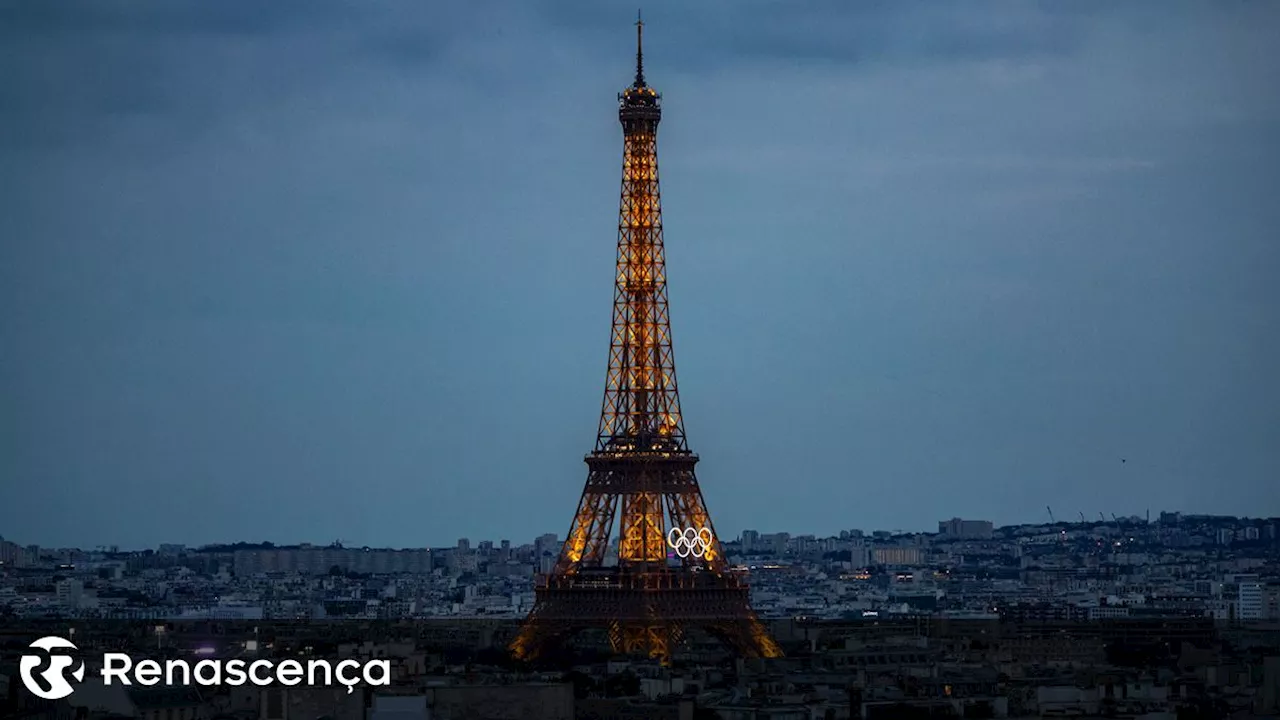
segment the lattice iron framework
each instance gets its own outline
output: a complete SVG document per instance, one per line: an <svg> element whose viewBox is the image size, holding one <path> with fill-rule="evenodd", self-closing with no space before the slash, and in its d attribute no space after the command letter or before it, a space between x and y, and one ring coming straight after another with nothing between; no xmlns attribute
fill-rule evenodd
<svg viewBox="0 0 1280 720"><path fill-rule="evenodd" d="M668 659L690 625L712 632L746 656L776 657L782 653L750 609L747 582L727 566L694 472L698 457L688 449L678 395L669 316L655 132L661 117L661 96L643 79L642 22L638 22L635 82L618 96L624 144L613 319L606 384L596 446L586 457L588 479L568 535L551 573L537 578L535 607L510 648L518 658L531 658L553 640L588 627L607 627L615 651ZM706 528L712 540L703 552L680 557L671 552L668 531ZM616 520L619 534L615 558L608 547Z"/></svg>

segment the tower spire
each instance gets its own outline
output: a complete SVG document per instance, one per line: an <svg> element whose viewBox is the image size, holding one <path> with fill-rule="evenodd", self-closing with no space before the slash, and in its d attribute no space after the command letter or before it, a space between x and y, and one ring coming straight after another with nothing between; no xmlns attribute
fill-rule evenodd
<svg viewBox="0 0 1280 720"><path fill-rule="evenodd" d="M643 23L641 16L641 12L638 8L636 25L637 29L636 73L634 87L638 88L642 88L646 86L643 71L643 56L642 45Z"/></svg>

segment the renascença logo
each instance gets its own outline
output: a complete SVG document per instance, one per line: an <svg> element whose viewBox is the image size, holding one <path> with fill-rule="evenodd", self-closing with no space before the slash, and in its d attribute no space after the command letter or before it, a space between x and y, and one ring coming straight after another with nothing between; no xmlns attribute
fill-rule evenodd
<svg viewBox="0 0 1280 720"><path fill-rule="evenodd" d="M105 653L102 657L100 675L105 686L113 684L152 686L162 683L167 686L188 686L194 684L204 686L239 686L248 683L263 687L275 684L290 686L304 685L314 687L340 685L345 686L349 695L361 682L373 686L388 686L391 682L390 660L374 659L363 663L350 659L333 663L323 659L273 661L265 659L248 661L240 658L225 660L207 658L194 663L180 659L161 662L146 659L137 661L126 653ZM64 638L49 636L33 642L30 647L44 652L21 657L20 669L23 682L32 693L44 699L59 699L71 695L75 688L65 679L65 670L75 664L69 654L51 654L54 649L78 649ZM84 662L70 673L78 682L84 680Z"/></svg>
<svg viewBox="0 0 1280 720"><path fill-rule="evenodd" d="M712 545L714 538L709 528L670 528L667 537L668 544L680 558L688 557L703 558Z"/></svg>
<svg viewBox="0 0 1280 720"><path fill-rule="evenodd" d="M28 690L38 697L47 700L56 700L69 696L75 689L67 679L68 670L77 683L83 680L85 669L83 661L79 661L66 651L74 651L78 648L68 640L54 636L47 636L32 642L28 648L39 652L24 654L20 659L19 667L21 679Z"/></svg>

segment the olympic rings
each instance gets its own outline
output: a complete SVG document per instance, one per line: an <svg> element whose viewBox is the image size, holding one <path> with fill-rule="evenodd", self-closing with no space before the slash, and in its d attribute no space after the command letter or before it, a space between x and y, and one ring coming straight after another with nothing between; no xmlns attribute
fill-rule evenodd
<svg viewBox="0 0 1280 720"><path fill-rule="evenodd" d="M696 528L671 528L666 536L668 544L680 558L688 557L703 558L711 548L715 538L708 527Z"/></svg>

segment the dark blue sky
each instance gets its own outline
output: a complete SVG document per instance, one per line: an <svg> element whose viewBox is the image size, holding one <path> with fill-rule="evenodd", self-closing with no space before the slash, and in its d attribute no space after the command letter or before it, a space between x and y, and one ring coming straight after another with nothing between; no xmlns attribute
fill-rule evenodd
<svg viewBox="0 0 1280 720"><path fill-rule="evenodd" d="M615 94L632 76L635 4L593 1L447 2L0 1L0 535L29 544L78 545L270 540L417 546L566 532L584 480L604 383L621 153ZM1184 1L954 4L946 2L645 2L648 80L666 96L659 140L674 338L687 427L719 532L925 529L952 515L1011 523L1057 517L1170 510L1280 515L1280 250L1280 145L1280 3Z"/></svg>

